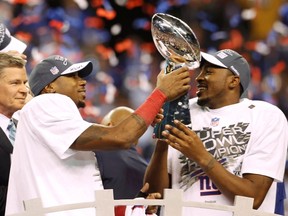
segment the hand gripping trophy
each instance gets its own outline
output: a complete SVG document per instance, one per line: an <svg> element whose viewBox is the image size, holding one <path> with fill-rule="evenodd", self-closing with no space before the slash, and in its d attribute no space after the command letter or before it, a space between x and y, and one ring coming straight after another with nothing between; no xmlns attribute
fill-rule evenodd
<svg viewBox="0 0 288 216"><path fill-rule="evenodd" d="M200 46L198 40L195 35L193 31L186 23L179 19L173 16L166 14L160 13L156 13L152 18L151 30L154 43L157 49L160 53L166 60L167 65L165 69L166 74L171 72L176 69L185 65L189 67L191 70L199 67L201 59L200 50ZM189 93L186 94L172 101L165 103L163 107L164 111L164 119L159 123L155 125L153 137L156 138L162 138L161 133L164 129L165 124L173 125L173 121L176 119L179 120L186 125L189 125L191 122L189 110Z"/></svg>

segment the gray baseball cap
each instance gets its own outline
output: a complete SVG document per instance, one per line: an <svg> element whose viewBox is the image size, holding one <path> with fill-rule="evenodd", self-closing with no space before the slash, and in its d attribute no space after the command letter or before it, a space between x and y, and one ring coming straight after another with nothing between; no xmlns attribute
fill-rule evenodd
<svg viewBox="0 0 288 216"><path fill-rule="evenodd" d="M251 77L250 68L249 64L248 63L244 57L235 51L229 49L225 49L217 52L213 54L209 54L204 52L201 52L202 60L206 61L214 65L229 69L232 73L240 77L240 82L243 89L243 93L242 94L246 91L249 85Z"/></svg>
<svg viewBox="0 0 288 216"><path fill-rule="evenodd" d="M32 92L35 96L39 95L42 90L49 84L59 77L63 75L65 75L73 73L78 72L78 75L83 78L87 76L92 72L93 68L93 64L89 61L72 64L68 59L59 55L53 55L43 60L35 66L35 67L30 73L28 82Z"/></svg>
<svg viewBox="0 0 288 216"><path fill-rule="evenodd" d="M5 52L9 51L14 50L18 51L19 53L23 53L27 46L25 43L19 40L12 36L11 36L10 32L3 23L0 23L0 50L1 52Z"/></svg>

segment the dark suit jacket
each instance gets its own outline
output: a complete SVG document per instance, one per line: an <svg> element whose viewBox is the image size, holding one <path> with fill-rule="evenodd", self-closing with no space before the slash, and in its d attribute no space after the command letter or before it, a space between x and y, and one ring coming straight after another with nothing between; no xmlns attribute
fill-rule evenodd
<svg viewBox="0 0 288 216"><path fill-rule="evenodd" d="M9 175L11 162L11 154L13 150L13 147L10 141L0 126L0 216L4 216L5 214L6 199L7 193Z"/></svg>
<svg viewBox="0 0 288 216"><path fill-rule="evenodd" d="M131 199L135 198L138 193L143 185L143 180L145 172L147 166L147 162L139 155L134 146L127 150L105 151L96 151L95 154L97 159L100 172L104 188L105 189L113 189L114 199Z"/></svg>

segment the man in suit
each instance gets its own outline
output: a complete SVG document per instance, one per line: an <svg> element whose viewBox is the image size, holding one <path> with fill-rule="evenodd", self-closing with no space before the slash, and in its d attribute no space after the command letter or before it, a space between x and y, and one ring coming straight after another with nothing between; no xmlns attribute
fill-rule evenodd
<svg viewBox="0 0 288 216"><path fill-rule="evenodd" d="M10 159L13 149L12 141L9 138L9 133L8 126L13 114L24 106L28 90L25 84L27 83L27 78L25 66L26 62L26 56L22 53L26 47L24 43L11 36L9 31L4 24L0 23L0 216L5 216L5 211L6 199L9 175L11 162Z"/></svg>
<svg viewBox="0 0 288 216"><path fill-rule="evenodd" d="M136 150L135 146L132 146L131 148L123 150L105 151L95 151L96 156L104 188L107 189L113 189L114 197L116 199L133 199L142 187L144 175L147 165L147 163L141 155ZM134 110L128 107L123 106L115 108L105 115L101 123L107 126L115 126L134 112Z"/></svg>

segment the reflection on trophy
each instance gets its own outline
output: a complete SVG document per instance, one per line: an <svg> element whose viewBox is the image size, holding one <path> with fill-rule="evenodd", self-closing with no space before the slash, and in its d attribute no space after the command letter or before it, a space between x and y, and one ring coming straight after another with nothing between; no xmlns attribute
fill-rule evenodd
<svg viewBox="0 0 288 216"><path fill-rule="evenodd" d="M173 16L166 14L160 13L156 13L152 18L152 23L151 28L152 36L154 43L156 47L160 53L166 60L167 67L166 65L165 73L169 73L176 69L185 65L192 69L199 68L201 59L199 42L191 28L187 24L181 20ZM155 125L154 130L154 138L162 138L161 133L164 129L165 124L175 125L172 123L175 119L179 120L186 125L189 125L191 122L189 108L189 95L188 93L175 100L170 102L166 102L163 107L164 111L164 118L160 123Z"/></svg>

